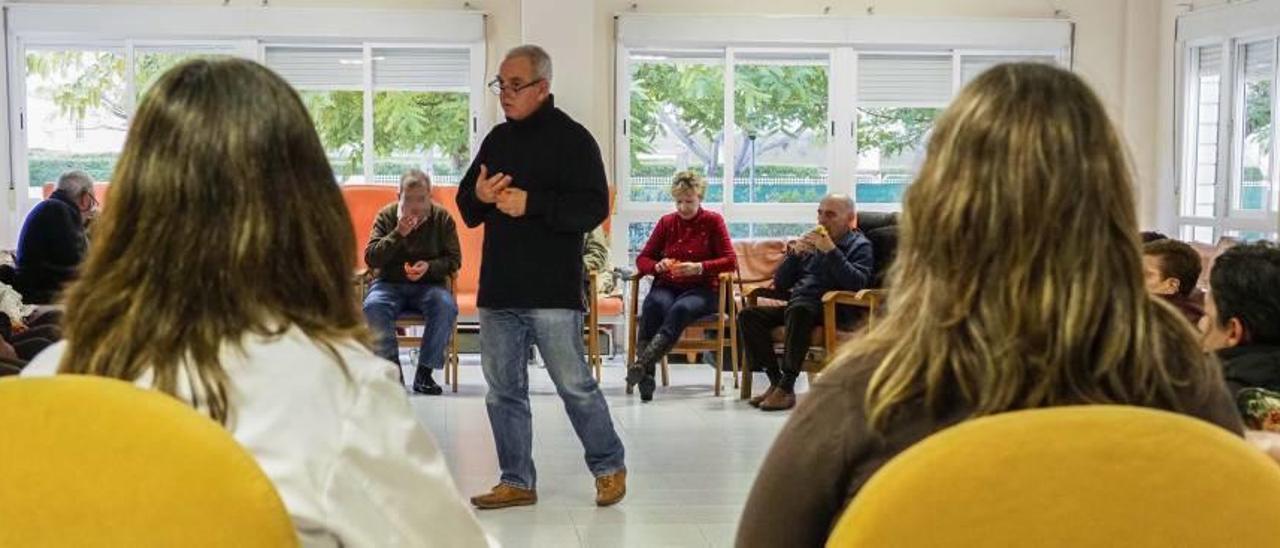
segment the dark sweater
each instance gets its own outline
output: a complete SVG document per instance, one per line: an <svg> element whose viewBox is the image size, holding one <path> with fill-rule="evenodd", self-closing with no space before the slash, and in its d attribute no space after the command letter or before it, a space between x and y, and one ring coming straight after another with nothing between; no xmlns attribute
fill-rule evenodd
<svg viewBox="0 0 1280 548"><path fill-rule="evenodd" d="M452 218L444 208L433 203L420 224L406 236L402 236L395 230L398 223L398 203L391 203L378 212L364 256L367 267L378 270L377 278L384 281L398 283L411 283L405 275L403 264L425 261L429 264L427 273L415 283L440 284L461 267L461 251L455 224Z"/></svg>
<svg viewBox="0 0 1280 548"><path fill-rule="evenodd" d="M73 279L86 253L87 243L80 209L66 193L60 190L52 193L49 198L36 205L27 216L19 237L16 260L16 276L14 287L28 304L50 304L64 286Z"/></svg>
<svg viewBox="0 0 1280 548"><path fill-rule="evenodd" d="M599 149L589 131L555 107L550 96L541 108L523 120L509 120L497 126L486 136L476 157L460 184L456 200L464 223L471 228L484 223L485 229L477 303L480 308L551 309L583 309L583 236L605 220L609 207L607 182ZM491 176L500 172L512 176L512 187L527 191L526 213L517 219L502 212L494 205L481 202L474 193L480 165L484 164Z"/></svg>
<svg viewBox="0 0 1280 548"><path fill-rule="evenodd" d="M932 434L963 421L972 413L971 406L957 401L931 416L922 400L905 406L883 435L874 435L868 426L868 412L864 404L869 381L878 364L873 359L830 365L800 402L777 437L757 477L741 517L736 544L739 548L788 546L793 547L821 547L846 506L879 468L903 451ZM1244 427L1233 399L1219 379L1210 386L1188 386L1176 395L1183 414L1199 418L1240 436ZM940 488L945 488L945 478L938 478Z"/></svg>
<svg viewBox="0 0 1280 548"><path fill-rule="evenodd" d="M826 292L835 290L858 291L869 287L872 281L874 260L871 243L861 232L855 229L845 234L840 240L835 242L836 248L826 253L815 251L805 254L791 254L786 257L774 275L774 284L777 289L790 292L789 304L800 304L812 307L820 306L822 297ZM837 309L838 324L845 325L851 323L857 312L849 307L842 306Z"/></svg>
<svg viewBox="0 0 1280 548"><path fill-rule="evenodd" d="M1262 345L1244 345L1219 350L1215 353L1223 363L1226 382L1233 395L1237 395L1244 388L1262 388L1280 393L1280 346Z"/></svg>

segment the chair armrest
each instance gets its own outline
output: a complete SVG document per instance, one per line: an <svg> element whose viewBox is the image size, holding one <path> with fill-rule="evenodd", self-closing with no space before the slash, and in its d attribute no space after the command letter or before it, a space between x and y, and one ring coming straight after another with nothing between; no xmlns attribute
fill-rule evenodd
<svg viewBox="0 0 1280 548"><path fill-rule="evenodd" d="M785 301L789 300L790 292L771 287L761 287L752 290L746 296L746 300L749 306L755 306L761 298Z"/></svg>
<svg viewBox="0 0 1280 548"><path fill-rule="evenodd" d="M744 279L740 278L735 280L737 283L744 284L754 284L768 282L772 281L774 279L770 276L768 277L752 278Z"/></svg>

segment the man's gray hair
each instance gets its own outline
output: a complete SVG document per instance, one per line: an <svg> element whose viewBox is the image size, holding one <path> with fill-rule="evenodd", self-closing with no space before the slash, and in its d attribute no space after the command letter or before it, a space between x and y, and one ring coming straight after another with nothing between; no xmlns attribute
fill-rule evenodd
<svg viewBox="0 0 1280 548"><path fill-rule="evenodd" d="M504 60L520 57L525 57L529 59L534 66L535 76L548 82L552 81L552 65L551 58L544 49L539 46L531 44L526 44L510 49L505 55Z"/></svg>
<svg viewBox="0 0 1280 548"><path fill-rule="evenodd" d="M413 168L403 173L400 179L399 191L402 193L408 188L412 188L423 187L430 188L431 184L431 180L428 174L418 168Z"/></svg>
<svg viewBox="0 0 1280 548"><path fill-rule="evenodd" d="M86 193L93 193L94 182L93 178L88 174L81 170L73 170L62 173L57 182L56 189L68 194L73 198L78 198Z"/></svg>

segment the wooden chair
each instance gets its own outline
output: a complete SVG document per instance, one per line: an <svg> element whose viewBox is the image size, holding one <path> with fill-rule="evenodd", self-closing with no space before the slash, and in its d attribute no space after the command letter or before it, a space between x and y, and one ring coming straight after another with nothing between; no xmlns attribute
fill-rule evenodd
<svg viewBox="0 0 1280 548"><path fill-rule="evenodd" d="M670 353L697 353L713 351L717 354L714 390L716 397L721 394L723 368L727 353L730 363L735 387L739 386L739 371L737 359L737 307L732 298L735 275L728 273L719 274L717 306L719 312L693 322L682 334ZM640 280L644 278L643 274L637 273L630 277L630 315L628 323L628 345L627 364L634 362L638 332ZM661 379L663 388L669 386L669 365L665 355L661 361ZM713 334L714 338L705 338L708 333ZM633 391L628 387L627 394Z"/></svg>
<svg viewBox="0 0 1280 548"><path fill-rule="evenodd" d="M600 272L590 271L588 275L588 300L586 330L586 345L588 353L587 360L593 371L597 382L602 381L602 373L603 359L599 338L601 318L610 318L621 319L626 317L625 301L619 296L610 296L601 298L598 292Z"/></svg>

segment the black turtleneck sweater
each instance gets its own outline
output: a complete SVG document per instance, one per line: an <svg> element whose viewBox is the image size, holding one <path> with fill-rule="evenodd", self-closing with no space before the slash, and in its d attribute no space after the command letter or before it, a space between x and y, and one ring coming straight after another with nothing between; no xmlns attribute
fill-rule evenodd
<svg viewBox="0 0 1280 548"><path fill-rule="evenodd" d="M521 120L509 120L493 128L481 144L478 154L460 183L456 204L467 227L485 226L477 305L482 308L537 309L583 309L583 236L602 223L608 214L609 204L607 181L598 145L586 129L555 107L551 96L536 112ZM512 187L527 191L526 213L517 219L476 198L475 187L481 163L491 176L500 172L512 176Z"/></svg>

